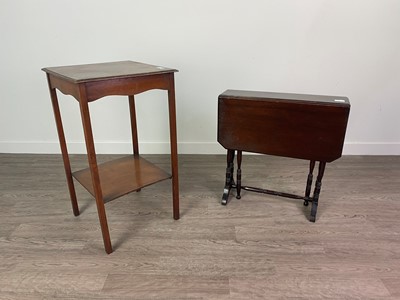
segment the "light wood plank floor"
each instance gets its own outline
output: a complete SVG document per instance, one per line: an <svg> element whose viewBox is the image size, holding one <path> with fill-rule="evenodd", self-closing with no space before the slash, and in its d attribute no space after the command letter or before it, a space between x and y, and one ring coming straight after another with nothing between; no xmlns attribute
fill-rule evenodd
<svg viewBox="0 0 400 300"><path fill-rule="evenodd" d="M226 207L220 205L226 167L224 156L180 155L180 184L181 220L172 220L171 182L167 180L106 204L106 208L114 251L110 256L104 252L94 199L76 182L76 187L81 213L80 217L73 217L60 155L0 154L0 299L250 299L400 299L400 157L374 157L348 156L328 165L324 177L316 224L308 222L310 207L305 208L301 201L252 193L244 191L240 201L233 197ZM302 194L308 170L308 163L304 161L264 156L243 156L243 184ZM168 171L170 166L168 156L144 156ZM85 156L73 155L72 160L74 170L87 166ZM108 155L98 158L103 161L116 157Z"/></svg>

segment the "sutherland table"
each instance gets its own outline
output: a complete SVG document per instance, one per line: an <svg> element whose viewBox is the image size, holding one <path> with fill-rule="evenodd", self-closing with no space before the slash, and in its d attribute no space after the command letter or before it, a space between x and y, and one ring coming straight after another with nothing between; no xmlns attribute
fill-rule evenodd
<svg viewBox="0 0 400 300"><path fill-rule="evenodd" d="M225 187L222 199L222 204L226 205L231 188L237 188L237 198L241 199L241 189L303 200L306 207L312 201L310 221L315 222L322 178L324 173L326 163L331 162L341 157L350 107L349 98L343 97L261 92L229 90L218 96L218 142L227 149L227 163ZM241 173L242 151L310 160L309 173L304 197L296 195L247 186L242 186L241 179ZM313 171L316 161L319 161L319 168L313 196L310 197L313 175ZM234 168L233 161L237 150L237 180L236 185L233 178Z"/></svg>
<svg viewBox="0 0 400 300"><path fill-rule="evenodd" d="M133 191L137 191L146 186L172 177L173 211L173 216L175 220L179 219L179 196L177 146L174 75L177 70L130 61L44 68L43 71L47 73L48 82L67 180L74 216L80 215L74 186L73 177L85 187L95 198L106 252L111 253L112 249L105 209L105 203ZM130 113L133 148L133 155L122 158L99 165L97 163L88 103L109 95L123 95L128 96ZM168 90L170 138L171 158L171 164L172 176L139 156L134 95L152 89ZM67 95L72 95L79 103L80 110L88 157L89 168L72 173L66 143L57 96L56 89Z"/></svg>

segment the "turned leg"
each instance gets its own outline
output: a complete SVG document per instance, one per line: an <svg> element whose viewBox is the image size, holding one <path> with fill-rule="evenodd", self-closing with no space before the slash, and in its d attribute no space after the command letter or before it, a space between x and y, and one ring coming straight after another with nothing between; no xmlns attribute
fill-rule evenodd
<svg viewBox="0 0 400 300"><path fill-rule="evenodd" d="M309 199L311 191L312 184L313 178L313 172L315 165L315 161L310 161L309 169L309 173L308 175L306 188L305 195L304 206L308 206L309 202Z"/></svg>
<svg viewBox="0 0 400 300"><path fill-rule="evenodd" d="M312 204L310 220L311 222L315 222L318 205L319 196L321 188L322 183L322 179L323 177L326 164L326 162L320 162L319 164L318 175L316 181L313 198L312 199Z"/></svg>
<svg viewBox="0 0 400 300"><path fill-rule="evenodd" d="M243 151L239 150L237 152L237 181L236 186L237 190L237 194L236 198L239 199L241 199L241 168L242 156L242 152Z"/></svg>
<svg viewBox="0 0 400 300"><path fill-rule="evenodd" d="M234 163L235 150L228 149L227 152L227 159L226 178L225 185L223 194L221 202L222 205L226 205L228 201L229 194L233 183Z"/></svg>

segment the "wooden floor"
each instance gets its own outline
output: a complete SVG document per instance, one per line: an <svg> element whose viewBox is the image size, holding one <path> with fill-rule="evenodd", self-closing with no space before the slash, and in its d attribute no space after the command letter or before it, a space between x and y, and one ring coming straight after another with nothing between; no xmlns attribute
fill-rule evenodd
<svg viewBox="0 0 400 300"><path fill-rule="evenodd" d="M241 201L233 197L227 206L220 206L225 174L225 156L180 155L180 185L181 219L175 222L172 217L171 180L165 181L107 203L106 207L114 253L107 255L104 251L94 198L76 182L76 186L81 212L79 217L73 217L60 155L0 154L0 299L266 299L400 299L400 157L370 157L348 156L326 166L316 224L308 221L310 206L306 209L300 201L243 191ZM263 156L244 156L242 168L243 184L302 194L308 170L308 162ZM169 171L169 157L146 155L147 159ZM87 166L85 157L76 155L71 158L74 170ZM101 156L100 160L108 160L115 156Z"/></svg>

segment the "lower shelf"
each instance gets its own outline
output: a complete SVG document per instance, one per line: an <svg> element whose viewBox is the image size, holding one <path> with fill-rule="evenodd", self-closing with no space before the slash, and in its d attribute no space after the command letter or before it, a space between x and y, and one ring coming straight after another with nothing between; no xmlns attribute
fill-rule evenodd
<svg viewBox="0 0 400 300"><path fill-rule="evenodd" d="M141 188L172 177L172 176L143 158L131 155L126 157L121 158L98 165L99 174L103 197L103 202L108 202L119 197ZM79 182L94 196L95 196L90 169L89 168L72 173L73 177Z"/></svg>

